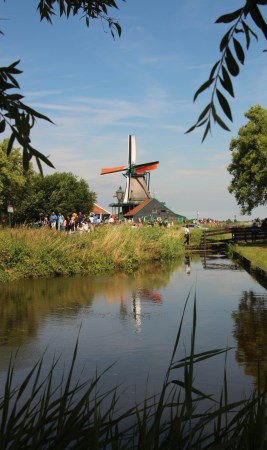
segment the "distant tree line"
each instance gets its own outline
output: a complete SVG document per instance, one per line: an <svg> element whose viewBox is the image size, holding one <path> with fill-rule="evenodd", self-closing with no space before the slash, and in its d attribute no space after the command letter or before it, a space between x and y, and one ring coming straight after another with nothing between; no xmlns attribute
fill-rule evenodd
<svg viewBox="0 0 267 450"><path fill-rule="evenodd" d="M30 162L27 172L23 166L23 158L20 148L14 148L8 157L6 152L9 142L6 138L0 145L0 215L2 221L7 221L8 217L8 204L13 206L12 223L28 223L37 221L41 212L46 215L53 211L62 213L66 215L78 211L89 214L96 199L96 193L91 190L88 184L84 179L80 178L69 172L56 172L51 175L42 176L34 170Z"/></svg>

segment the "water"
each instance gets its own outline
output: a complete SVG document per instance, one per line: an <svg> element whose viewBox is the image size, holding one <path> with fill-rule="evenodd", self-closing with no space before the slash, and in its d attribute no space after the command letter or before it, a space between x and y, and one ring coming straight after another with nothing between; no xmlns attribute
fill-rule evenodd
<svg viewBox="0 0 267 450"><path fill-rule="evenodd" d="M228 354L226 363L231 400L238 399L248 393L257 378L257 367L259 362L262 378L267 368L267 330L265 325L267 316L267 290L246 272L221 255L203 258L199 256L189 257L182 261L159 267L152 264L133 276L124 275L26 280L1 286L0 300L0 380L2 387L10 356L19 348L16 363L16 381L21 380L45 350L44 369L49 369L54 355L61 355L57 373L59 378L70 363L76 341L79 335L79 348L76 369L77 376L82 371L81 379L94 377L96 369L100 372L115 362L103 379L103 388L120 385L124 392L123 401L127 406L142 399L145 393L153 394L159 392L170 359L186 299L190 292L188 305L185 315L181 340L176 360L190 352L194 294L197 300L197 326L196 351L200 352L216 348L234 347ZM223 386L224 357L217 357L196 366L196 385L207 393L218 393Z"/></svg>

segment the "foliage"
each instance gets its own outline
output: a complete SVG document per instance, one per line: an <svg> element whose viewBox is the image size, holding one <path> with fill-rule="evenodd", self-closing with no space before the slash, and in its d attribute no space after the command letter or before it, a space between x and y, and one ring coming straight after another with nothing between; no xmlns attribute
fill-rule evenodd
<svg viewBox="0 0 267 450"><path fill-rule="evenodd" d="M32 229L24 228L12 229L8 228L0 230L0 282L24 278L34 278L52 276L82 274L92 274L119 271L128 273L134 271L146 262L155 263L155 261L169 261L184 254L181 240L183 236L178 230L175 234L166 230L150 228L143 229L139 228L133 228L127 224L118 226L106 225L99 225L94 232L69 234L63 231L54 231L45 227L40 229Z"/></svg>
<svg viewBox="0 0 267 450"><path fill-rule="evenodd" d="M9 143L8 139L5 139L0 145L0 215L3 217L7 216L7 207L9 203L17 206L21 204L27 192L34 174L31 164L26 174L23 168L23 163L21 153L19 149L14 149L9 157L7 155L7 150Z"/></svg>
<svg viewBox="0 0 267 450"><path fill-rule="evenodd" d="M121 33L121 28L118 22L108 15L108 8L112 8L119 9L115 1L116 0L76 0L75 2L72 0L39 0L37 10L39 10L41 20L46 20L52 24L52 18L56 13L55 11L58 7L60 17L65 15L68 19L71 14L72 16L81 15L85 20L86 25L88 28L92 19L100 19L108 24L108 26L113 38L114 38L116 32L120 37Z"/></svg>
<svg viewBox="0 0 267 450"><path fill-rule="evenodd" d="M227 354L230 348L207 350L197 354L196 347L196 325L197 321L196 294L194 300L191 339L191 347L187 356L177 361L175 359L180 343L185 312L189 298L189 292L180 322L170 362L159 395L144 399L142 403L130 406L127 410L121 410L119 402L121 394L116 386L108 391L100 391L101 383L112 366L108 367L103 373L98 374L91 380L75 380L75 366L78 350L78 339L73 352L73 356L68 372L59 377L56 373L59 359L55 357L47 374L43 370L44 356L35 364L18 387L14 387L15 361L11 360L8 368L3 395L0 399L0 439L2 448L39 448L122 449L126 450L159 449L163 450L178 449L208 449L213 448L229 450L246 449L266 449L266 392L261 393L253 392L251 398L232 403L228 399L226 368L223 377L221 394L219 400L199 389L195 377L195 366L207 360Z"/></svg>
<svg viewBox="0 0 267 450"><path fill-rule="evenodd" d="M240 205L242 214L250 214L255 207L267 204L267 110L258 105L249 108L245 116L249 119L245 126L240 127L237 138L231 140L230 145L230 150L232 153L232 162L227 169L233 178L229 187L229 192L234 194L239 206Z"/></svg>
<svg viewBox="0 0 267 450"><path fill-rule="evenodd" d="M2 220L7 220L7 204L12 204L14 211L12 214L12 223L34 222L39 220L39 213L50 214L52 211L64 213L65 215L80 211L87 214L91 212L93 204L96 200L96 194L90 190L89 186L85 180L81 179L71 173L62 172L62 173L57 172L51 175L43 176L38 175L33 169L31 163L27 171L23 168L23 160L20 149L12 149L11 155L7 156L6 150L9 144L8 138L0 144L0 215Z"/></svg>
<svg viewBox="0 0 267 450"><path fill-rule="evenodd" d="M89 214L96 199L96 194L90 190L88 183L69 172L57 172L51 175L47 175L43 177L39 175L35 176L30 190L21 207L24 220L31 221L37 221L40 213L47 215L54 211L58 213L60 212L65 216L80 211L85 214Z"/></svg>
<svg viewBox="0 0 267 450"><path fill-rule="evenodd" d="M203 83L196 92L194 96L194 102L200 94L210 88L212 88L211 97L209 102L205 107L199 116L196 122L187 132L188 133L194 130L195 128L205 126L202 141L203 142L208 134L211 130L212 123L217 124L226 131L230 131L227 125L218 113L217 104L226 118L232 121L232 115L230 106L227 97L221 92L223 90L232 97L234 97L234 91L232 79L238 76L240 71L240 65L243 65L245 61L245 54L244 45L249 49L252 37L258 40L257 35L248 24L250 19L267 40L267 24L259 8L267 5L267 0L244 0L244 6L232 12L219 17L216 21L216 23L232 24L221 40L220 45L221 58L212 66L208 80ZM244 37L245 44L241 41Z"/></svg>
<svg viewBox="0 0 267 450"><path fill-rule="evenodd" d="M8 156L11 152L16 139L23 149L23 166L26 171L29 167L29 163L33 156L36 160L40 173L42 174L42 162L51 167L54 167L49 158L44 155L31 145L31 131L37 119L42 119L53 123L48 117L33 109L27 105L22 101L24 96L16 91L21 89L16 77L23 72L18 67L20 61L16 61L5 67L0 67L0 133L4 133L8 126L11 132L9 143L6 150ZM108 13L108 9L113 8L118 8L115 0L39 0L37 8L39 12L41 20L46 20L51 23L57 7L58 7L60 16L67 16L65 17L80 15L85 19L86 26L89 27L91 20L99 18L107 23L111 33L114 39L116 32L120 37L121 33L121 28L117 21L110 17Z"/></svg>
<svg viewBox="0 0 267 450"><path fill-rule="evenodd" d="M51 119L36 111L22 102L23 95L13 92L21 88L14 75L18 75L22 73L22 71L18 69L19 60L8 66L0 68L0 82L1 86L0 93L0 133L5 132L7 126L10 128L11 132L9 143L6 150L8 156L11 152L15 139L23 147L23 166L26 171L29 167L29 163L33 156L35 158L38 166L41 173L42 173L41 161L51 167L54 167L47 157L31 146L30 134L37 118L46 120L52 123Z"/></svg>

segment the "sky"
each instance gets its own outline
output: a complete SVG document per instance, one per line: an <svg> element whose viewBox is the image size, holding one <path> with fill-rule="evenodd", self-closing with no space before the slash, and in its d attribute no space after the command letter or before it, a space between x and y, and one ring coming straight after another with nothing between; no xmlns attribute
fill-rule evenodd
<svg viewBox="0 0 267 450"><path fill-rule="evenodd" d="M150 193L175 212L190 218L203 218L248 220L267 217L267 207L256 208L250 216L241 216L235 197L227 191L231 178L226 168L231 163L230 140L238 135L238 129L248 121L243 114L253 105L267 106L267 78L266 43L258 30L259 40L252 40L245 63L234 82L235 98L230 100L234 123L226 122L232 131L226 132L217 126L213 127L212 134L202 143L203 128L189 134L185 133L195 122L209 99L209 92L202 95L193 103L194 93L209 76L210 70L219 57L219 42L229 26L215 23L218 16L242 7L242 0L168 0L138 0L116 1L120 9L110 11L111 16L119 21L122 28L122 35L113 39L105 23L95 19L88 29L81 17L67 19L55 17L53 25L40 21L36 0L1 0L1 7L1 65L6 66L19 59L22 73L18 78L25 103L49 117L55 125L39 120L32 131L32 145L51 159L55 170L44 167L44 173L71 172L79 178L85 179L97 196L97 203L109 211L118 187L125 188L125 177L120 173L99 176L102 168L126 165L128 160L128 134L135 134L137 143L137 164L159 160L159 168L151 172Z"/></svg>

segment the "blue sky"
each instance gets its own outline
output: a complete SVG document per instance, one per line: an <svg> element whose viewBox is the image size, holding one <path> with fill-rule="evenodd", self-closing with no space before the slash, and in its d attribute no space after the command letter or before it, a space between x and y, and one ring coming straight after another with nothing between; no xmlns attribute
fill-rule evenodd
<svg viewBox="0 0 267 450"><path fill-rule="evenodd" d="M220 219L242 218L234 197L228 193L227 187L230 183L230 176L225 168L231 161L229 146L231 138L237 136L238 129L246 122L244 114L252 105L258 104L267 108L267 92L266 87L267 73L266 54L261 51L267 46L259 34L259 42L253 41L240 75L234 82L235 98L231 103L234 123L230 125L231 133L224 132L217 125L210 136L201 144L203 130L188 134L184 133L195 121L207 102L207 94L203 95L193 104L194 91L208 78L210 70L219 57L219 41L228 28L224 25L214 23L219 16L240 7L242 0L171 0L164 2L157 0L129 0L125 3L118 0L119 10L110 14L119 20L123 30L121 38L112 39L105 24L95 20L88 29L81 18L61 19L55 17L53 25L40 21L35 0L7 0L1 3L1 30L5 33L1 38L1 65L7 65L20 58L23 74L18 77L26 103L51 118L55 125L39 121L34 129L32 136L32 144L50 158L58 171L67 171L85 179L97 194L99 204L108 209L117 188L125 185L125 179L120 173L100 176L101 168L127 164L128 134L135 134L137 141L137 163L159 160L159 168L151 173L150 191L174 211L189 217L209 217ZM267 216L266 206L254 210L251 218ZM53 172L45 168L44 173Z"/></svg>

